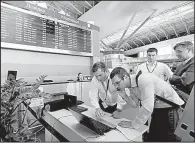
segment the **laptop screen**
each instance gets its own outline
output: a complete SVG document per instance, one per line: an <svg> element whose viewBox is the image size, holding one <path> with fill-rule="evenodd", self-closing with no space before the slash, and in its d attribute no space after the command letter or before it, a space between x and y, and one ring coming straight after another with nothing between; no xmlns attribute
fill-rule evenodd
<svg viewBox="0 0 195 143"><path fill-rule="evenodd" d="M69 109L73 115L77 120L77 121L94 132L100 135L102 135L107 132L111 130L112 128L96 120L81 113L79 113L75 111L73 111L70 107Z"/></svg>
<svg viewBox="0 0 195 143"><path fill-rule="evenodd" d="M77 100L77 96L73 96L73 95L66 94L65 96L64 94L64 100L66 101L67 107L70 107L76 105Z"/></svg>

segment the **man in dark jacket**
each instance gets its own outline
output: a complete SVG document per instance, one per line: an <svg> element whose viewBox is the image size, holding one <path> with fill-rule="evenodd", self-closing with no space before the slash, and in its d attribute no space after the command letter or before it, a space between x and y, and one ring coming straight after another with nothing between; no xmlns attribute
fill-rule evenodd
<svg viewBox="0 0 195 143"><path fill-rule="evenodd" d="M177 88L175 88L178 94L187 102L190 93L192 89L195 82L194 81L194 56L193 52L194 48L193 43L189 41L186 41L178 43L172 48L175 50L176 54L177 57L183 61L180 65L178 65L175 72L172 77L172 78L169 79L170 83L176 87Z"/></svg>

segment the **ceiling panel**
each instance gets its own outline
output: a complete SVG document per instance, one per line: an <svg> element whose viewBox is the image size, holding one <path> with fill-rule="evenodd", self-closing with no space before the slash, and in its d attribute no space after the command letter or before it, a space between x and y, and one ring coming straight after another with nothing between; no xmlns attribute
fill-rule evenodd
<svg viewBox="0 0 195 143"><path fill-rule="evenodd" d="M118 49L116 49L118 43L126 27L124 27L120 30L116 31L111 34L104 37L102 39L108 47L111 46L115 50L120 50L120 48L124 48L126 51L126 49L137 48L145 45L162 41L170 39L188 35L194 33L194 5L193 7L194 2L190 1L188 1L166 10L156 14L150 19L130 38L128 38L134 30L143 22L143 20L131 25L128 30L123 40L121 45L123 45ZM124 40L128 39L128 42L129 48L127 48L127 45L124 45ZM135 38L138 37L140 38Z"/></svg>

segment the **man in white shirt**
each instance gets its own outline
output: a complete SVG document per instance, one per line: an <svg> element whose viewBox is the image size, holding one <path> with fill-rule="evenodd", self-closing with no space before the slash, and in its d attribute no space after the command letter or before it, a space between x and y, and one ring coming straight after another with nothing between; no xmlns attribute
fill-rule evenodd
<svg viewBox="0 0 195 143"><path fill-rule="evenodd" d="M158 77L154 75L146 73L141 74L141 70L137 75L129 75L127 71L124 68L118 67L111 72L110 77L114 85L117 89L119 94L128 104L133 105L139 105L139 100L141 105L138 113L133 122L123 121L118 124L123 127L129 128L133 128L137 129L146 123L149 117L152 116L151 122L149 130L149 141L175 141L176 136L174 134L179 118L178 110L179 106L184 104L184 102L178 95L171 86L171 85ZM130 88L134 90L134 95L127 96L125 92L125 88Z"/></svg>
<svg viewBox="0 0 195 143"><path fill-rule="evenodd" d="M143 63L138 66L136 74L137 73L138 73L141 69L142 73L150 73L155 75L166 81L168 81L168 80L173 74L170 68L166 64L159 62L156 61L156 57L158 53L158 50L155 48L149 48L147 51L147 58L148 58L147 62Z"/></svg>
<svg viewBox="0 0 195 143"><path fill-rule="evenodd" d="M156 61L157 53L158 55L158 50L155 48L149 48L147 51L147 61L139 65L137 69L136 74L141 70L143 74L144 73L148 73L153 74L159 77L164 80L169 82L169 77L170 79L173 74L173 73L170 68L166 64L159 62ZM150 118L146 124L147 126L148 124L148 122L149 124L151 119ZM142 135L145 136L145 135L146 134Z"/></svg>
<svg viewBox="0 0 195 143"><path fill-rule="evenodd" d="M101 117L105 115L105 111L106 112L113 114L113 117L118 118L120 118L120 113L123 105L124 105L127 103L117 94L116 89L112 83L109 77L110 73L103 62L98 62L94 64L92 68L92 73L93 71L94 76L92 79L91 85L91 89L89 92L89 98L91 103L96 110L95 113L97 117Z"/></svg>

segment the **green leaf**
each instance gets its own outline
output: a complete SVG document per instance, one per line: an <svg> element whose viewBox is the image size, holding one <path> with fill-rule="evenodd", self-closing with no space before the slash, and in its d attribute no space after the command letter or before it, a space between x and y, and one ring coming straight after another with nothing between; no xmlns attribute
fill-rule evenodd
<svg viewBox="0 0 195 143"><path fill-rule="evenodd" d="M1 113L5 113L7 111L5 107L1 107Z"/></svg>
<svg viewBox="0 0 195 143"><path fill-rule="evenodd" d="M24 112L26 110L19 110L16 112Z"/></svg>
<svg viewBox="0 0 195 143"><path fill-rule="evenodd" d="M12 124L18 122L18 119L12 119L10 122L10 124Z"/></svg>

